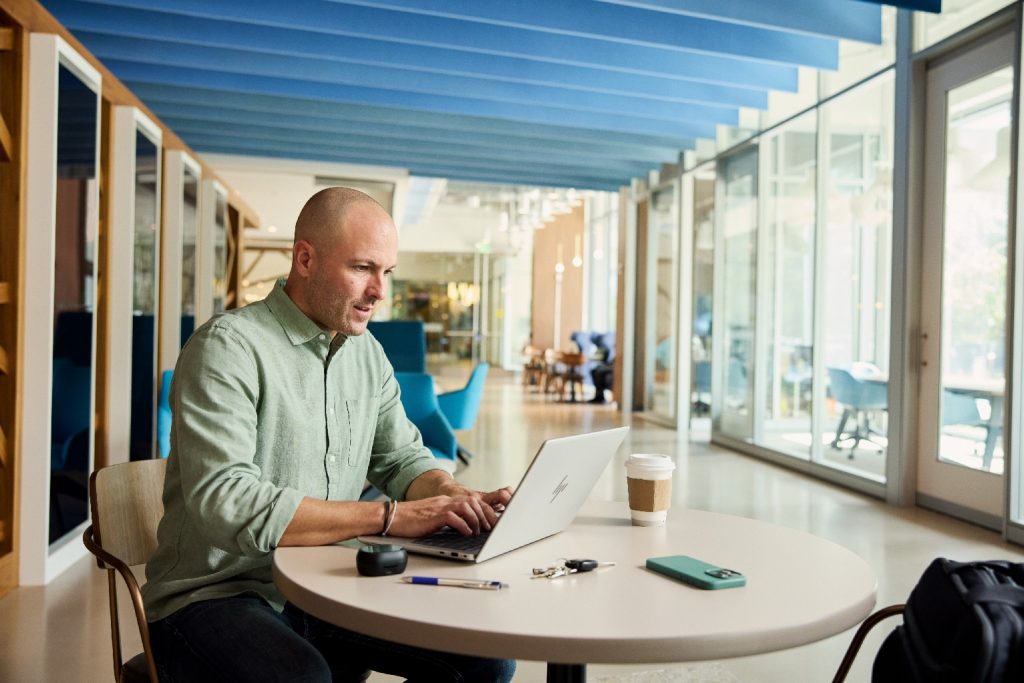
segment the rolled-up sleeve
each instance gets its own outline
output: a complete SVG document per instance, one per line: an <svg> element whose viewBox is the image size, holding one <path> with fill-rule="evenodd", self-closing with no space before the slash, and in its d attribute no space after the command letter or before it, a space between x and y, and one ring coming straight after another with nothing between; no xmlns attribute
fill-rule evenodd
<svg viewBox="0 0 1024 683"><path fill-rule="evenodd" d="M173 383L173 403L172 452L177 459L185 508L194 525L212 545L229 553L250 557L260 557L272 551L292 519L303 497L299 491L266 481L255 461L257 445L257 406L260 399L259 372L251 353L230 329L215 324L202 329L189 341L179 360Z"/></svg>

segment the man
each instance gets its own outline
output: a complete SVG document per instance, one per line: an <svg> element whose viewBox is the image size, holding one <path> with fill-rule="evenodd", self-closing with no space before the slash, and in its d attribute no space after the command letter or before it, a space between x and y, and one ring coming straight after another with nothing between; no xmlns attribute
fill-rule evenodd
<svg viewBox="0 0 1024 683"><path fill-rule="evenodd" d="M346 188L329 188L311 197L297 219L291 272L265 300L215 318L197 330L179 355L172 388L173 423L158 547L146 568L148 581L143 590L155 656L162 678L173 681L355 681L368 669L429 681L509 681L515 662L450 655L376 640L318 620L285 602L272 583L271 556L276 546L328 544L385 530L397 536L420 536L448 525L467 535L491 528L497 518L494 508L510 500L508 488L483 494L461 487L437 463L402 410L396 380L379 344L364 332L397 259L397 231L386 211L367 195ZM398 503L388 504L357 501L365 478Z"/></svg>
<svg viewBox="0 0 1024 683"><path fill-rule="evenodd" d="M591 357L597 363L591 370L591 377L596 393L589 403L601 404L605 403L605 392L612 390L614 369L614 358L612 349L603 334L594 334L592 340L596 345Z"/></svg>

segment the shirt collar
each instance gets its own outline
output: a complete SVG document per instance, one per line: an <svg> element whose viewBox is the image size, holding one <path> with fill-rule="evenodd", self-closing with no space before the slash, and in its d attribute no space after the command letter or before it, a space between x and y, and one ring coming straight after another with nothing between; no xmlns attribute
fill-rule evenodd
<svg viewBox="0 0 1024 683"><path fill-rule="evenodd" d="M297 346L308 342L313 339L322 336L325 340L329 336L328 332L322 329L299 309L283 289L286 282L286 279L279 279L265 301L268 307L281 325L292 344Z"/></svg>

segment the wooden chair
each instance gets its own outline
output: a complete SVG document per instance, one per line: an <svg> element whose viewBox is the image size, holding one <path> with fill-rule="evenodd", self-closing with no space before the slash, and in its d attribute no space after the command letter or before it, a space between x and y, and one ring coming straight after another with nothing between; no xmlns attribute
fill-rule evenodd
<svg viewBox="0 0 1024 683"><path fill-rule="evenodd" d="M564 367L558 361L558 351L549 347L544 352L544 370L543 393L546 395L553 391L560 397L564 389Z"/></svg>
<svg viewBox="0 0 1024 683"><path fill-rule="evenodd" d="M544 363L544 350L528 344L523 350L523 354L526 360L524 361L523 384L534 387L539 387L543 384L545 366Z"/></svg>
<svg viewBox="0 0 1024 683"><path fill-rule="evenodd" d="M152 653L147 622L139 586L131 567L146 563L157 546L157 526L163 514L162 495L167 461L163 459L135 461L103 468L92 473L90 480L90 494L93 522L84 532L83 543L97 559L99 567L107 571L112 638L114 677L116 683L159 682ZM126 662L122 659L115 572L119 573L127 586L134 610L144 650Z"/></svg>
<svg viewBox="0 0 1024 683"><path fill-rule="evenodd" d="M582 398L583 391L583 376L580 371L586 361L586 357L583 353L575 352L565 352L559 351L556 355L557 362L563 365L564 369L562 375L562 388L559 396L560 400L565 400L564 393L564 386L568 384L570 395L569 402L576 402L576 387L579 386L579 393Z"/></svg>

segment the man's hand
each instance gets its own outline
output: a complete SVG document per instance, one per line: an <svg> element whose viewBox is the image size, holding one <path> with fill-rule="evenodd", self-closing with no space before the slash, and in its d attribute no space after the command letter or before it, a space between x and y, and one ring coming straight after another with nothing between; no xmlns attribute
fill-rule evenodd
<svg viewBox="0 0 1024 683"><path fill-rule="evenodd" d="M400 504L389 534L399 536L420 536L435 532L447 525L464 534L477 534L491 529L497 520L497 513L503 510L513 493L509 486L490 492L479 492L456 483L447 473L435 470L423 474L412 482L406 494L407 500Z"/></svg>

